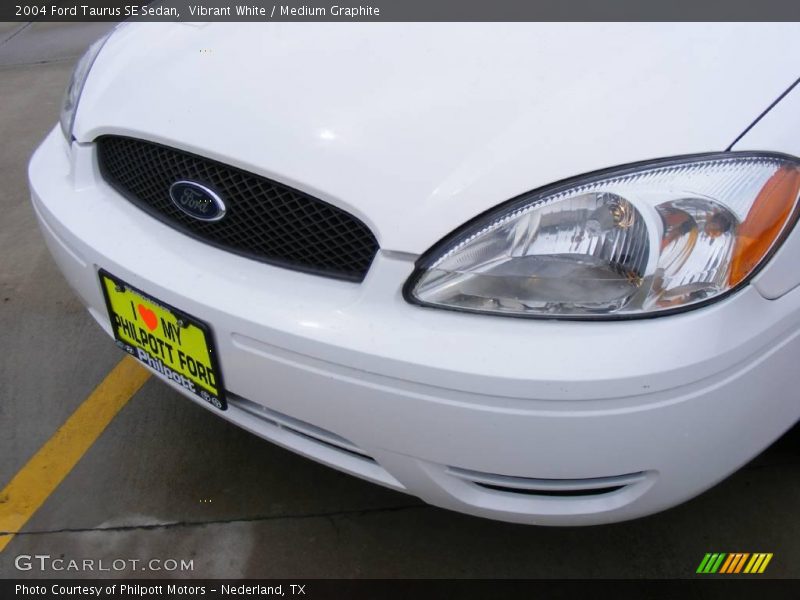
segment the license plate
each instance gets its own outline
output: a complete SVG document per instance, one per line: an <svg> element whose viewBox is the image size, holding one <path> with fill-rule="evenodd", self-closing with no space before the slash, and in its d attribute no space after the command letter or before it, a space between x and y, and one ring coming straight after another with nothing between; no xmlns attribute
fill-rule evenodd
<svg viewBox="0 0 800 600"><path fill-rule="evenodd" d="M117 345L144 364L219 409L226 410L227 406L219 367L209 326L203 322L154 298L127 284L104 270L100 270L99 275Z"/></svg>

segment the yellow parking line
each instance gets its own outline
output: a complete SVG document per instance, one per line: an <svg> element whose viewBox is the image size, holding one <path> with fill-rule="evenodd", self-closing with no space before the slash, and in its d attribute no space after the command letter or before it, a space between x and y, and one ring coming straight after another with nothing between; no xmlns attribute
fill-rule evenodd
<svg viewBox="0 0 800 600"><path fill-rule="evenodd" d="M62 481L101 434L119 411L149 378L149 372L134 359L126 355L66 421L15 476L0 493L0 553Z"/></svg>

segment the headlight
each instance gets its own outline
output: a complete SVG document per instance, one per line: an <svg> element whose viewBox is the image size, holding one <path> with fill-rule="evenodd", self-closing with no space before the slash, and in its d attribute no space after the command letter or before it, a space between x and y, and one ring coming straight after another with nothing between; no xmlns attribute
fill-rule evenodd
<svg viewBox="0 0 800 600"><path fill-rule="evenodd" d="M726 153L675 159L622 168L522 196L473 221L425 254L404 289L407 300L421 305L501 315L561 318L613 318L649 316L700 306L742 285L777 247L796 219L800 171L798 160L778 154Z"/></svg>
<svg viewBox="0 0 800 600"><path fill-rule="evenodd" d="M93 43L77 62L65 92L60 115L60 123L62 131L67 140L71 141L72 137L72 131L77 105L85 82L91 68L97 56L111 33L110 32Z"/></svg>

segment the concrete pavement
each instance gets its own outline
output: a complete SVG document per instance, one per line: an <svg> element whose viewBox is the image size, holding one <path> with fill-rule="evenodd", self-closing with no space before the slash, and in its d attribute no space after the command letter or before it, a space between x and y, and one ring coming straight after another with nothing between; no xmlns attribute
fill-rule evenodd
<svg viewBox="0 0 800 600"><path fill-rule="evenodd" d="M41 571L17 571L13 565L18 554L43 554L70 559L192 559L194 570L168 573L127 569L109 572L44 572L46 576L84 577L101 575L227 577L690 577L705 553L716 551L774 552L769 576L800 577L800 522L795 514L800 501L800 433L795 429L748 467L699 498L663 514L628 523L590 528L551 529L503 524L450 513L315 464L239 430L151 379L132 399L48 500L0 555L0 577L42 577ZM26 163L36 145L57 120L59 102L75 57L103 28L90 26L0 24L0 182L0 416L0 488L4 487L123 356L79 304L53 264L38 231L27 196Z"/></svg>

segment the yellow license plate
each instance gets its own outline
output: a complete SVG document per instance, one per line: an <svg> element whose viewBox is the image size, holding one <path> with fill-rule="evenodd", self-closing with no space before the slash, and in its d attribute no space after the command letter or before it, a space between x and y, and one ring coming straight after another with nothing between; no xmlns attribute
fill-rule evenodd
<svg viewBox="0 0 800 600"><path fill-rule="evenodd" d="M221 410L227 409L221 377L210 328L203 322L132 287L104 270L100 270L99 275L116 341L119 346L142 363Z"/></svg>

